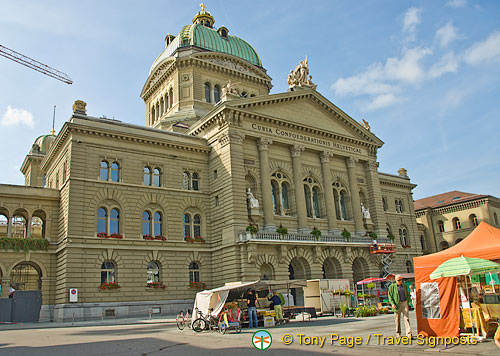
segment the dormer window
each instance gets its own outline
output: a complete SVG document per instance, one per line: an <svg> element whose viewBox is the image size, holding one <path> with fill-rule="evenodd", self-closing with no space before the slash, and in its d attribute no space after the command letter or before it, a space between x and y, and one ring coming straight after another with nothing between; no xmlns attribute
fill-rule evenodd
<svg viewBox="0 0 500 356"><path fill-rule="evenodd" d="M218 30L219 35L223 38L226 39L228 38L228 32L229 32L227 28L223 26L221 26Z"/></svg>
<svg viewBox="0 0 500 356"><path fill-rule="evenodd" d="M176 37L170 34L167 34L165 38L165 46L167 47L175 38Z"/></svg>

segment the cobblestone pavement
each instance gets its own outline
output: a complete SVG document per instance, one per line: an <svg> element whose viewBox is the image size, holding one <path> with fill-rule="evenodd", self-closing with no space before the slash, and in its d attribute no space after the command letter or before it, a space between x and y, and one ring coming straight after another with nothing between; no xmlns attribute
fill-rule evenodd
<svg viewBox="0 0 500 356"><path fill-rule="evenodd" d="M196 333L188 329L181 331L177 329L173 318L148 320L128 319L72 323L8 324L0 324L0 355L49 355L53 356L108 355L191 355L195 354L212 355L261 355L263 351L255 349L251 344L252 336L255 330L244 329L240 335L230 330L224 335L210 331ZM432 348L429 344L419 345L422 341L417 339L411 340L411 345L392 345L395 327L393 315L381 315L376 317L364 318L349 318L323 317L309 322L293 321L287 325L266 329L272 334L272 346L264 352L270 355L292 356L306 354L311 355L329 353L337 355L368 355L372 353L391 355L420 355L424 353L440 352L452 354L493 355L500 351L491 340L473 345L438 345ZM414 311L410 313L412 327L416 327ZM287 346L283 341L289 342L291 336L293 342ZM350 342L360 344L349 347Z"/></svg>

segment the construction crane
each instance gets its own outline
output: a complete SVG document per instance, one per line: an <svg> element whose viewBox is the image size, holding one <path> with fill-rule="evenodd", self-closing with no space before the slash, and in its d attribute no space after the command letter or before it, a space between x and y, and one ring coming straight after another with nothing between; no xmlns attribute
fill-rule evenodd
<svg viewBox="0 0 500 356"><path fill-rule="evenodd" d="M26 56L20 53L10 49L4 46L0 45L0 55L26 66L37 71L61 81L68 84L72 84L73 82L68 75L46 65L36 60Z"/></svg>

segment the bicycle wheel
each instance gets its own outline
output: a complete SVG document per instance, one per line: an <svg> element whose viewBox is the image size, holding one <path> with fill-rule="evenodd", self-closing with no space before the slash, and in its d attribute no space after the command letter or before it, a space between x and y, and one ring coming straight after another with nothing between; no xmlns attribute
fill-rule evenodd
<svg viewBox="0 0 500 356"><path fill-rule="evenodd" d="M236 333L241 333L242 329L241 330L241 325L239 322L238 324L235 328Z"/></svg>
<svg viewBox="0 0 500 356"><path fill-rule="evenodd" d="M192 329L196 332L200 332L206 329L207 327L207 322L203 319L201 318L197 318L199 319L194 320L192 324Z"/></svg>
<svg viewBox="0 0 500 356"><path fill-rule="evenodd" d="M222 324L219 324L218 330L221 334L225 334L227 330L227 325L224 323L220 323Z"/></svg>
<svg viewBox="0 0 500 356"><path fill-rule="evenodd" d="M183 317L184 316L179 315L179 317L178 315L176 319L177 327L181 330L183 330L185 326L185 321Z"/></svg>

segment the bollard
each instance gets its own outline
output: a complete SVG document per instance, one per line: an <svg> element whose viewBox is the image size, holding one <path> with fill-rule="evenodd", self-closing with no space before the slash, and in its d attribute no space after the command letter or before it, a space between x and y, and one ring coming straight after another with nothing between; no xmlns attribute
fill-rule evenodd
<svg viewBox="0 0 500 356"><path fill-rule="evenodd" d="M74 325L75 314L73 312L72 317L72 325Z"/></svg>
<svg viewBox="0 0 500 356"><path fill-rule="evenodd" d="M149 320L153 319L152 318L152 309L149 309L148 312L149 316Z"/></svg>

